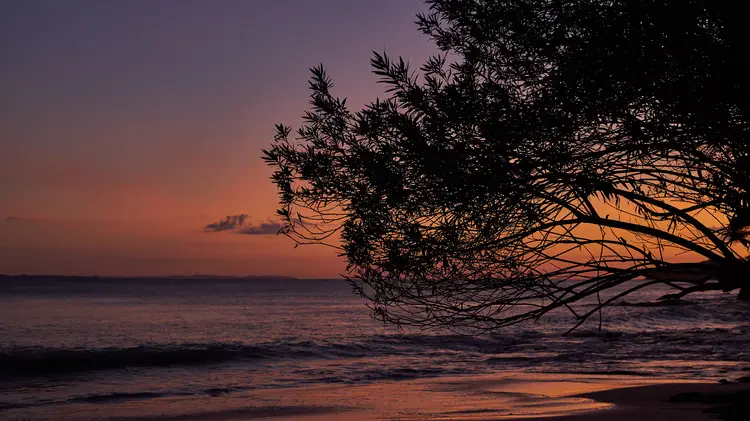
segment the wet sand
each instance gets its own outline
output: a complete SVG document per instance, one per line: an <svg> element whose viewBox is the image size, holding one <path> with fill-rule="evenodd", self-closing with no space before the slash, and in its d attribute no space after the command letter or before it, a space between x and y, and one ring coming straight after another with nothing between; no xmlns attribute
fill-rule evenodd
<svg viewBox="0 0 750 421"><path fill-rule="evenodd" d="M716 420L703 410L712 405L687 402L669 402L670 398L681 393L732 393L743 390L750 391L750 384L730 384L682 382L669 384L664 380L644 378L597 376L584 377L549 375L536 378L521 377L507 378L457 378L398 382L387 384L308 390L302 400L314 407L343 404L338 410L330 406L328 411L306 414L276 414L272 419L281 421L364 420L368 421L381 420L413 421L420 420L447 420L486 421L541 418L552 421L630 420L645 421L687 421Z"/></svg>
<svg viewBox="0 0 750 421"><path fill-rule="evenodd" d="M258 420L281 421L425 421L429 420L482 421L497 421L542 419L546 421L588 421L595 420L618 421L705 421L718 419L704 410L721 404L715 400L710 404L696 402L712 394L750 393L750 383L729 384L684 382L632 376L504 373L484 376L464 376L385 382L361 385L335 385L259 390L242 397L231 398L234 404L230 407L218 397L214 408L204 406L191 408L183 407L180 416L169 410L170 401L164 400L146 413L143 404L133 403L134 416L108 419L122 421L242 421ZM685 398L676 403L670 399L679 395ZM82 411L78 419L88 419Z"/></svg>

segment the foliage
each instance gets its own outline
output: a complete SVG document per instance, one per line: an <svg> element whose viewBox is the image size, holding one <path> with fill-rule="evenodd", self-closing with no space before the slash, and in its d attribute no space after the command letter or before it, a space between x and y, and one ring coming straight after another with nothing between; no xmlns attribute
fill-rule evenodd
<svg viewBox="0 0 750 421"><path fill-rule="evenodd" d="M613 1L429 0L429 12L418 16L418 28L433 40L441 52L416 71L403 59L375 53L370 63L390 94L355 112L331 93L333 83L322 66L312 69L310 110L304 113L304 123L294 138L290 127L279 125L273 146L264 152L279 192L285 233L299 243L323 243L339 248L348 261L347 276L383 321L427 327L466 327L483 331L539 317L555 309L569 310L579 324L625 294L659 282L675 288L674 299L696 291L750 289L744 277L750 220L750 94L743 64L748 17L725 1ZM592 307L580 305L598 299Z"/></svg>

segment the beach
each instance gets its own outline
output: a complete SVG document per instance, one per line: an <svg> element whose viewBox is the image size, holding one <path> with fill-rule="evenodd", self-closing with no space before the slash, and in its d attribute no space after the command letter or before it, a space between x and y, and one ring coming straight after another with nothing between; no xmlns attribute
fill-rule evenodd
<svg viewBox="0 0 750 421"><path fill-rule="evenodd" d="M634 386L645 379L602 378L583 379L544 379L540 381L529 379L471 379L461 378L382 384L375 387L338 388L314 388L297 392L298 405L292 406L267 406L263 408L243 408L170 417L128 417L121 420L204 421L236 421L266 419L276 421L316 421L329 420L400 421L435 420L478 421L543 419L551 421L631 420L646 421L701 421L716 420L716 409L725 406L721 397L733 396L739 393L750 393L750 384L743 383L724 384L699 382L660 383ZM282 391L268 391L268 395L276 395ZM727 418L732 421L744 418ZM700 400L714 401L709 404Z"/></svg>
<svg viewBox="0 0 750 421"><path fill-rule="evenodd" d="M452 390L461 399L449 399L434 404L432 413L411 414L402 407L400 416L388 417L376 410L326 411L315 413L285 415L279 413L265 416L279 421L356 420L464 420L479 421L545 419L551 421L587 421L596 420L619 421L633 420L644 421L705 421L718 419L716 411L726 406L723 399L741 393L750 393L750 384L744 383L725 384L698 382L662 383L632 386L644 379L631 379L613 388L621 379L609 379L599 378L583 382L571 380L513 382L483 379L477 380L455 380L443 391ZM244 416L238 413L223 419L228 421L234 419L242 420L257 419L259 414ZM479 395L495 396L496 401L475 398ZM601 388L605 389L582 393L575 392L586 388L591 389ZM430 391L426 391L422 399L430 399ZM739 420L744 418L727 418L731 420Z"/></svg>

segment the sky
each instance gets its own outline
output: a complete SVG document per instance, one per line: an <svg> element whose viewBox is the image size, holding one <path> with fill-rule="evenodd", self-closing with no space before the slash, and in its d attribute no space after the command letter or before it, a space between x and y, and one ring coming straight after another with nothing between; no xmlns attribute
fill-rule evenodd
<svg viewBox="0 0 750 421"><path fill-rule="evenodd" d="M373 50L407 58L418 65L436 51L428 39L417 30L414 15L427 7L419 0L144 0L0 0L0 274L136 275L205 274L333 277L345 270L343 260L327 247L293 247L292 241L271 231L277 200L269 169L261 160L261 149L271 144L276 122L297 127L307 106L309 68L323 62L335 82L335 93L357 107L386 94L368 65ZM247 214L245 233L204 227L231 215Z"/></svg>

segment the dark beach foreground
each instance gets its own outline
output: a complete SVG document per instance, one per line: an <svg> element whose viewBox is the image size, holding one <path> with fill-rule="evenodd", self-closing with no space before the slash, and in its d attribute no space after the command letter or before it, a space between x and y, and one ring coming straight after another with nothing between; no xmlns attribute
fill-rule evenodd
<svg viewBox="0 0 750 421"><path fill-rule="evenodd" d="M540 382L529 380L517 381L482 379L478 380L454 379L448 382L440 381L424 388L423 402L436 397L431 395L436 391L453 392L455 400L442 396L443 400L434 402L433 413L409 414L405 407L402 416L386 416L374 408L370 410L324 409L305 411L299 408L264 414L217 414L216 420L246 420L264 418L287 421L348 420L465 420L478 421L543 419L551 421L587 421L596 420L619 421L631 420L646 421L699 421L722 420L738 421L750 419L748 409L750 405L750 383L666 383L631 386L642 379L630 379L620 388L614 383L623 379L601 378L584 381L546 379ZM391 410L405 403L397 400L390 403ZM592 392L576 393L581 390L603 388ZM411 400L407 385L403 397Z"/></svg>
<svg viewBox="0 0 750 421"><path fill-rule="evenodd" d="M750 384L744 383L721 384L709 383L672 383L666 384L620 388L584 394L579 396L614 405L609 409L557 417L554 420L567 421L606 419L610 421L630 420L651 421L664 421L669 420L692 421L721 419L735 421L750 419Z"/></svg>

